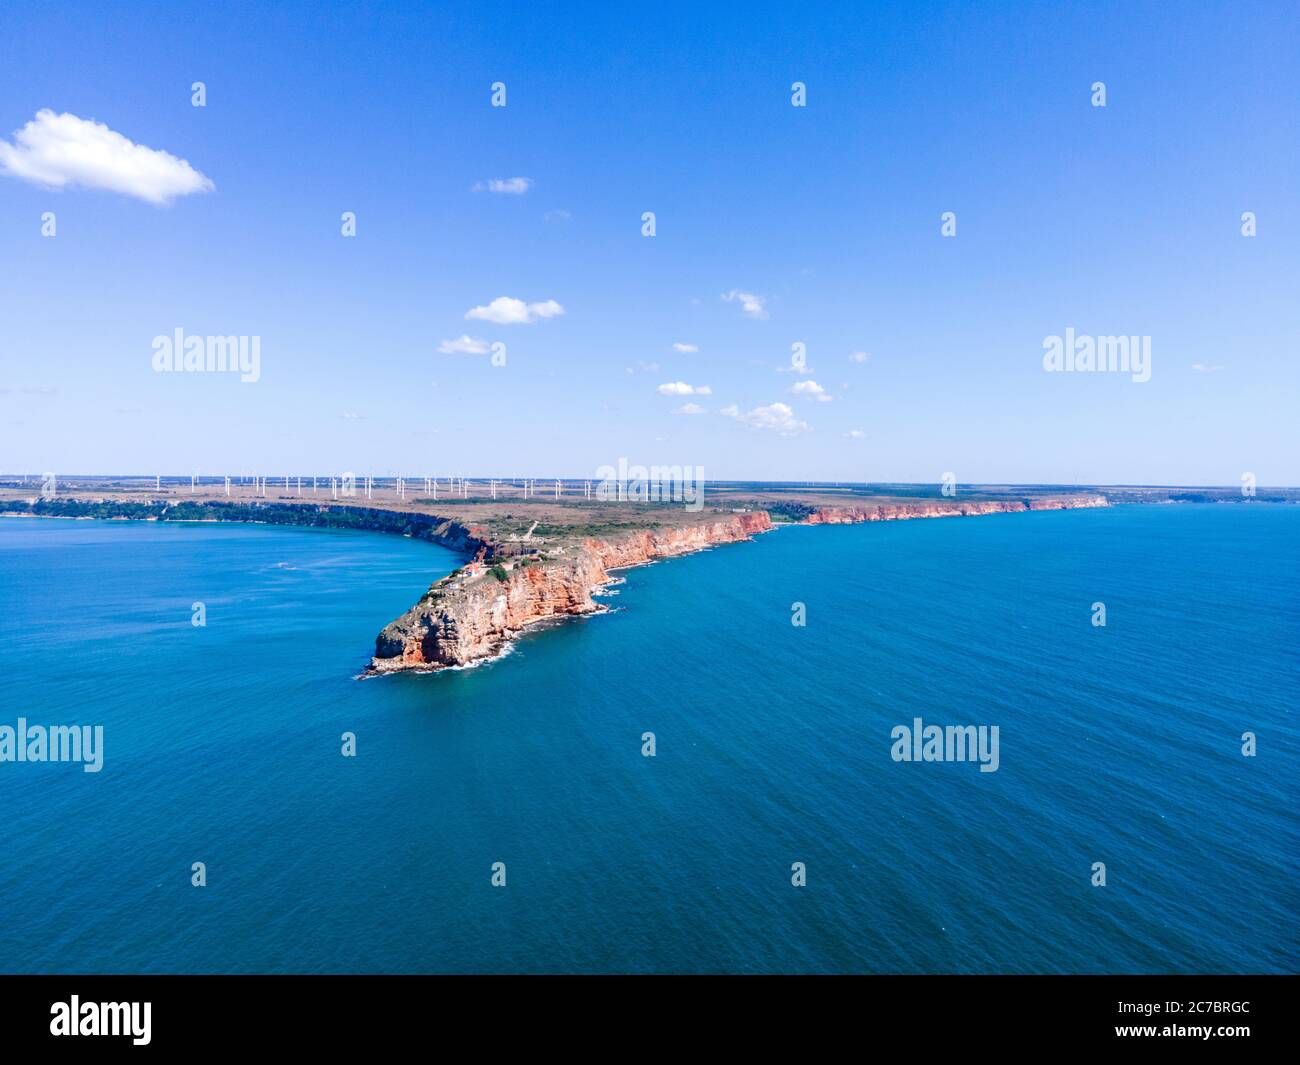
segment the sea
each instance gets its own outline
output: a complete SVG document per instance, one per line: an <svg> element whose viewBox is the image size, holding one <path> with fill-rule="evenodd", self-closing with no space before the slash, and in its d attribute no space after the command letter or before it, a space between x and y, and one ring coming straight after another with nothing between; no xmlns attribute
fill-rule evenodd
<svg viewBox="0 0 1300 1065"><path fill-rule="evenodd" d="M1294 973L1300 953L1300 592L1300 505L1182 504L833 526L784 526L747 542L627 570L602 614L530 631L501 659L472 669L360 679L378 631L462 559L438 546L382 534L251 525L0 519L0 726L102 725L102 765L0 761L0 971L12 973L618 973ZM900 759L897 729L997 726L998 762Z"/></svg>

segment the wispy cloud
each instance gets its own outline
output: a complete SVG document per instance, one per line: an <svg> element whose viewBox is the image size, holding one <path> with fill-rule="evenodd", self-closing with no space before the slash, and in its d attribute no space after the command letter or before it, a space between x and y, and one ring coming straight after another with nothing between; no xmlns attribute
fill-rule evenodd
<svg viewBox="0 0 1300 1065"><path fill-rule="evenodd" d="M543 216L543 220L549 223L567 221L573 217L568 210L560 209L555 209L546 212Z"/></svg>
<svg viewBox="0 0 1300 1065"><path fill-rule="evenodd" d="M712 395L711 387L707 385L695 386L681 381L677 381L659 385L657 390L660 395L671 396Z"/></svg>
<svg viewBox="0 0 1300 1065"><path fill-rule="evenodd" d="M448 354L462 354L479 355L486 354L489 349L489 344L485 339L477 338L463 334L459 337L451 340L444 340L439 344L438 352Z"/></svg>
<svg viewBox="0 0 1300 1065"><path fill-rule="evenodd" d="M17 394L35 396L53 396L57 395L59 391L57 387L53 386L37 386L14 389L6 387L0 388L0 394L6 395L11 394Z"/></svg>
<svg viewBox="0 0 1300 1065"><path fill-rule="evenodd" d="M44 187L59 188L78 186L113 191L159 205L168 204L177 197L213 190L213 182L186 161L163 151L139 145L101 123L83 119L69 113L56 114L50 109L41 109L34 119L15 132L13 144L0 139L0 172Z"/></svg>
<svg viewBox="0 0 1300 1065"><path fill-rule="evenodd" d="M854 429L847 431L844 435L845 437L851 439L861 439L865 438L865 431L858 429Z"/></svg>
<svg viewBox="0 0 1300 1065"><path fill-rule="evenodd" d="M504 179L498 178L478 182L472 187L475 192L486 191L497 194L522 195L529 191L534 185L533 179L526 177L513 177Z"/></svg>
<svg viewBox="0 0 1300 1065"><path fill-rule="evenodd" d="M858 351L851 353L848 357L849 361L856 363L866 363L870 358L870 354L864 351Z"/></svg>
<svg viewBox="0 0 1300 1065"><path fill-rule="evenodd" d="M771 431L783 436L792 436L811 431L811 427L807 423L795 418L792 408L785 403L777 402L766 406L757 407L747 412L741 412L736 405L725 407L719 412L725 416L731 418L750 429Z"/></svg>
<svg viewBox="0 0 1300 1065"><path fill-rule="evenodd" d="M743 313L749 317L757 319L765 319L769 317L766 307L766 299L758 295L736 289L733 289L722 295L721 299L726 302L739 302Z"/></svg>
<svg viewBox="0 0 1300 1065"><path fill-rule="evenodd" d="M626 367L625 372L629 374L636 372L657 372L660 368L658 363L652 362L648 363L644 362L638 362L636 368L630 367Z"/></svg>
<svg viewBox="0 0 1300 1065"><path fill-rule="evenodd" d="M696 353L700 350L697 345L689 343L676 342L671 345L674 351L686 354Z"/></svg>
<svg viewBox="0 0 1300 1065"><path fill-rule="evenodd" d="M689 402L673 410L671 413L675 415L702 415L708 413L705 408L693 402Z"/></svg>
<svg viewBox="0 0 1300 1065"><path fill-rule="evenodd" d="M530 324L538 320L560 316L565 313L564 307L554 300L530 303L514 298L502 296L494 299L487 305L474 307L463 316L468 320L482 320L501 325L518 324Z"/></svg>
<svg viewBox="0 0 1300 1065"><path fill-rule="evenodd" d="M1212 365L1196 362L1191 367L1195 372L1206 373L1221 371L1225 368L1220 365Z"/></svg>

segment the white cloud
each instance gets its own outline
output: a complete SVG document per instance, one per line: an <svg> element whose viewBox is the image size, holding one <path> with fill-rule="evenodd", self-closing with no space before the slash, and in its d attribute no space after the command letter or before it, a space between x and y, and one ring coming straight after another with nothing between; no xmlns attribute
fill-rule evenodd
<svg viewBox="0 0 1300 1065"><path fill-rule="evenodd" d="M700 350L697 345L689 343L675 342L671 345L676 352L687 354L696 353Z"/></svg>
<svg viewBox="0 0 1300 1065"><path fill-rule="evenodd" d="M742 311L747 316L757 319L765 319L769 316L765 306L766 301L764 297L754 294L734 289L722 295L722 300L728 302L740 302Z"/></svg>
<svg viewBox="0 0 1300 1065"><path fill-rule="evenodd" d="M775 369L779 373L794 373L798 375L809 375L815 372L812 367L792 363L788 365L779 366Z"/></svg>
<svg viewBox="0 0 1300 1065"><path fill-rule="evenodd" d="M638 362L636 370L631 367L627 367L624 372L631 374L638 370L641 372L655 372L659 370L659 364L654 362L648 363L642 362Z"/></svg>
<svg viewBox="0 0 1300 1065"><path fill-rule="evenodd" d="M742 413L737 406L732 405L722 409L720 413L735 420L751 429L772 431L784 436L792 436L812 430L807 423L795 418L791 407L781 402L777 402L766 406L761 406Z"/></svg>
<svg viewBox="0 0 1300 1065"><path fill-rule="evenodd" d="M459 338L442 341L438 348L439 352L447 354L462 354L479 355L486 354L490 347L486 340L462 334Z"/></svg>
<svg viewBox="0 0 1300 1065"><path fill-rule="evenodd" d="M823 402L831 401L833 397L827 393L823 387L813 380L803 380L795 383L789 391L794 394L811 397Z"/></svg>
<svg viewBox="0 0 1300 1065"><path fill-rule="evenodd" d="M864 351L858 351L851 353L848 357L849 361L857 363L866 363L870 358L870 354Z"/></svg>
<svg viewBox="0 0 1300 1065"><path fill-rule="evenodd" d="M1192 364L1191 368L1196 372L1207 373L1221 371L1224 367L1220 365L1209 365L1198 362Z"/></svg>
<svg viewBox="0 0 1300 1065"><path fill-rule="evenodd" d="M676 415L702 415L707 413L707 410L698 404L693 403L687 403L671 412Z"/></svg>
<svg viewBox="0 0 1300 1065"><path fill-rule="evenodd" d="M572 216L569 211L562 209L554 209L546 212L543 216L543 220L547 222L559 222L571 220Z"/></svg>
<svg viewBox="0 0 1300 1065"><path fill-rule="evenodd" d="M859 429L853 429L848 431L844 434L847 438L854 439L861 439L865 438L865 432Z"/></svg>
<svg viewBox="0 0 1300 1065"><path fill-rule="evenodd" d="M522 195L535 185L533 179L526 177L513 177L502 179L490 179L485 182L478 182L473 187L473 192L486 191L499 194Z"/></svg>
<svg viewBox="0 0 1300 1065"><path fill-rule="evenodd" d="M657 389L659 394L669 396L711 395L711 387L706 385L694 386L682 381L660 384Z"/></svg>
<svg viewBox="0 0 1300 1065"><path fill-rule="evenodd" d="M564 314L565 310L560 304L553 300L531 303L509 297L502 296L496 298L486 305L473 308L463 316L468 320L482 320L501 325L516 324L530 324L540 319L552 318Z"/></svg>
<svg viewBox="0 0 1300 1065"><path fill-rule="evenodd" d="M39 185L56 188L71 186L105 189L161 205L170 203L176 197L213 190L213 182L185 161L166 152L139 145L102 124L66 113L56 115L51 109L41 109L32 120L15 132L13 144L0 139L0 172Z"/></svg>

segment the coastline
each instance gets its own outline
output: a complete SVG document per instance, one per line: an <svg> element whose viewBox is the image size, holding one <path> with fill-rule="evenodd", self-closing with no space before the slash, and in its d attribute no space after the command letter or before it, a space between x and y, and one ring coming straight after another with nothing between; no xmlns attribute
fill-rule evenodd
<svg viewBox="0 0 1300 1065"><path fill-rule="evenodd" d="M654 533L631 534L616 540L585 540L564 566L543 567L546 578L538 579L511 563L503 578L484 576L485 565L460 578L460 570L436 582L415 606L381 630L367 676L409 671L432 672L492 659L526 630L544 623L603 611L592 597L614 582L617 571L730 543L743 542L777 527L765 509L735 514L704 527L695 526ZM1111 504L1100 495L1012 501L878 505L870 508L817 507L794 525L838 524L1105 507Z"/></svg>
<svg viewBox="0 0 1300 1065"><path fill-rule="evenodd" d="M1105 495L1091 494L1003 500L801 506L797 520L774 522L766 509L734 509L728 513L707 513L697 523L624 530L615 535L541 539L528 544L495 537L482 527L447 516L348 504L198 501L133 503L75 500L0 502L0 514L8 516L221 523L228 522L352 529L394 533L435 543L458 553L467 561L431 585L409 610L383 627L376 638L374 653L359 677L468 668L504 657L521 634L543 625L608 612L611 608L597 600L605 589L620 582L619 571L728 544L746 542L781 525L849 524L1102 507L1111 505Z"/></svg>
<svg viewBox="0 0 1300 1065"><path fill-rule="evenodd" d="M700 525L632 532L612 539L584 538L575 544L562 546L547 558L490 553L435 582L416 605L381 630L367 674L372 675L415 670L427 672L470 664L493 657L525 631L544 623L605 612L610 608L595 601L596 594L620 580L617 572L722 544L742 542L773 527L766 511L749 511Z"/></svg>

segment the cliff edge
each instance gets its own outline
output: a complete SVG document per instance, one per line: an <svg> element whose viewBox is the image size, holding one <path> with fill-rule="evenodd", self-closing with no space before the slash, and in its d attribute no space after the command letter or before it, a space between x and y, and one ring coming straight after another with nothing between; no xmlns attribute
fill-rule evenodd
<svg viewBox="0 0 1300 1065"><path fill-rule="evenodd" d="M499 655L513 638L529 627L548 621L600 612L593 594L611 581L610 571L700 550L714 545L742 541L773 527L767 510L750 510L691 525L643 529L605 538L573 538L534 552L516 540L509 543L466 538L478 547L475 559L433 584L416 605L381 630L367 674L414 670L429 671L472 664ZM1110 505L1103 495L1028 498L990 501L933 501L852 506L824 505L806 509L800 520L805 524L836 524L1099 507Z"/></svg>
<svg viewBox="0 0 1300 1065"><path fill-rule="evenodd" d="M521 557L515 544L508 555L478 558L434 583L416 605L385 627L378 636L369 674L412 670L430 670L467 665L499 654L520 631L545 621L596 613L602 609L592 595L612 580L609 571L704 549L713 545L744 541L773 527L766 511L732 514L713 521L677 528L646 529L607 539L587 538Z"/></svg>
<svg viewBox="0 0 1300 1065"><path fill-rule="evenodd" d="M1089 496L1039 497L1011 500L950 502L942 501L915 503L896 503L861 506L823 506L812 509L802 520L802 524L839 524L863 522L983 515L998 513L1106 507L1110 505L1104 495Z"/></svg>

